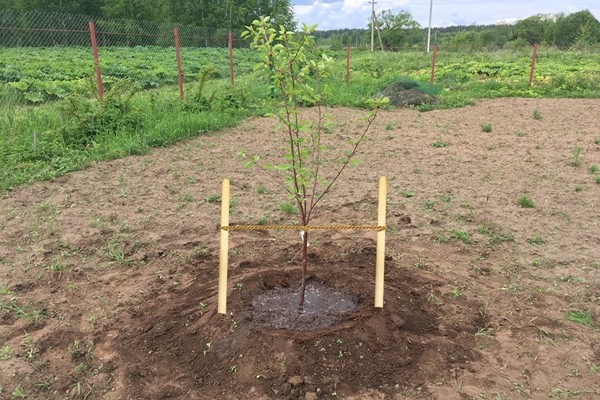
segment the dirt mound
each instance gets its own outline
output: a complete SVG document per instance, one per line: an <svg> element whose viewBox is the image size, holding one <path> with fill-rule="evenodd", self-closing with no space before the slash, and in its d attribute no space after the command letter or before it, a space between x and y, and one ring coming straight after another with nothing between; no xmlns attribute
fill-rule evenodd
<svg viewBox="0 0 600 400"><path fill-rule="evenodd" d="M397 106L416 106L424 104L434 104L437 99L433 96L424 92L417 82L404 80L399 81L395 82L383 89L380 93L381 95L390 99L390 104Z"/></svg>
<svg viewBox="0 0 600 400"><path fill-rule="evenodd" d="M143 311L125 323L128 328L114 339L112 344L127 362L128 376L125 383L131 396L160 399L186 395L190 398L221 398L225 396L240 398L240 393L249 393L247 399L270 395L291 399L330 396L348 396L366 389L394 392L400 390L418 390L424 383L424 371L433 371L440 377L449 377L455 369L469 368L469 363L479 357L474 349L474 333L486 324L478 312L479 305L462 298L454 302L457 311L454 316L445 316L444 325L440 326L442 311L430 298L446 296L437 289L442 282L404 272L390 274L387 281L388 302L382 310L373 308L373 254L366 249L358 253L344 252L348 255L330 262L325 259L333 253L320 251L319 259L313 254L312 269L319 272L311 276L307 300L313 299L315 290L339 300L346 304L334 313L330 308L319 314L310 310L289 329L272 328L290 323L289 314L298 315L296 299L289 310L283 299L283 307L264 301L296 293L299 282L299 268L281 269L274 265L248 269L231 280L227 316L216 314L213 306L203 310L198 304L215 304L214 286L208 290L194 287L174 291L146 301ZM390 259L387 268L393 272L399 269ZM145 377L154 382L149 387L141 377Z"/></svg>

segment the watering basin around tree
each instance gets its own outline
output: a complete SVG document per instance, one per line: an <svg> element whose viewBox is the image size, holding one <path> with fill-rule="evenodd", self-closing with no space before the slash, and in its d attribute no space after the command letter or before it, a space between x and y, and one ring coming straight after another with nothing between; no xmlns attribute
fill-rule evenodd
<svg viewBox="0 0 600 400"><path fill-rule="evenodd" d="M299 330L306 331L325 328L347 319L357 306L356 302L353 297L339 290L314 281L308 281L306 287L304 308L301 313L298 309L300 294L300 288L274 289L256 296L252 302L253 308L253 318L261 325L277 329Z"/></svg>

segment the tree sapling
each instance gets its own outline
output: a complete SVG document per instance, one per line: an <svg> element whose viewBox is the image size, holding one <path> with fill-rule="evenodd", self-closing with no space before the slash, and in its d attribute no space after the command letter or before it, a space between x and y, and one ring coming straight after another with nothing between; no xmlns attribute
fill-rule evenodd
<svg viewBox="0 0 600 400"><path fill-rule="evenodd" d="M325 54L318 54L313 35L317 25L308 26L304 23L299 33L292 32L281 26L277 29L272 25L270 17L261 17L246 28L242 36L251 40L250 47L259 51L263 60L254 68L263 71L274 87L274 97L278 102L279 110L274 116L280 123L285 138L286 148L282 163L263 162L258 155L248 155L243 151L238 154L247 160L246 166L257 166L280 185L288 194L297 207L300 226L308 226L313 216L313 211L322 198L326 195L348 165L354 166L357 162L354 158L358 146L364 142L365 136L370 129L380 107L389 101L384 98L370 101L372 110L366 121L366 125L353 141L349 149L344 153L339 162L329 173L324 173L326 157L332 150L322 144L322 135L328 129L322 107L323 97L328 91L328 87L324 81L331 73L333 60ZM299 305L299 310L303 311L308 263L308 232L301 233L302 249L302 275ZM301 114L301 107L307 105L316 108L316 116L313 121L306 121Z"/></svg>

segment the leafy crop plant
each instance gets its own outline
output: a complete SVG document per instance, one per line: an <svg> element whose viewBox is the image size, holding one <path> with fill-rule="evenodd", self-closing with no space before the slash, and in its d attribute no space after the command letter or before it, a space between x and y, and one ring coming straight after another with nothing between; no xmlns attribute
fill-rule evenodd
<svg viewBox="0 0 600 400"><path fill-rule="evenodd" d="M372 112L368 116L365 128L353 139L349 149L338 159L339 163L328 174L324 173L325 161L332 158L326 156L334 150L322 145L322 136L327 128L326 119L321 106L323 97L329 90L324 80L331 75L333 60L325 54L318 53L313 35L317 25L309 26L303 24L301 32L297 33L287 30L282 25L277 29L273 26L269 17L261 17L246 28L242 36L251 40L250 47L259 51L261 55L261 62L254 68L263 72L273 85L273 95L278 102L278 112L274 116L280 123L281 127L280 131L285 137L286 148L282 163L276 164L262 161L258 155L248 155L242 151L239 155L247 160L246 166L257 166L276 181L289 194L291 199L296 205L301 226L308 226L313 216L313 211L322 198L326 195L348 165L356 166L355 153L370 129L380 107L388 103L386 98L371 101ZM302 247L302 275L299 305L299 310L303 311L308 264L308 232L301 233ZM311 106L316 108L316 116L314 121L305 120L301 115L301 106Z"/></svg>

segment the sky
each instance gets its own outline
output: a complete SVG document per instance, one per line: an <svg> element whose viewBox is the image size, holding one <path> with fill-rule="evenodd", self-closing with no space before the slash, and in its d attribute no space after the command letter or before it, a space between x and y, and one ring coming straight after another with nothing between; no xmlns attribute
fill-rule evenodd
<svg viewBox="0 0 600 400"><path fill-rule="evenodd" d="M433 0L432 27L443 27L455 25L483 25L503 23L514 23L519 20L538 14L556 14L562 12L566 14L587 9L600 21L600 0ZM371 15L371 0L290 0L297 20L309 24L318 24L318 30L350 28L366 28ZM376 14L383 10L392 10L395 14L402 10L410 12L414 19L423 27L427 27L429 23L429 16L430 0L376 0L375 8Z"/></svg>

